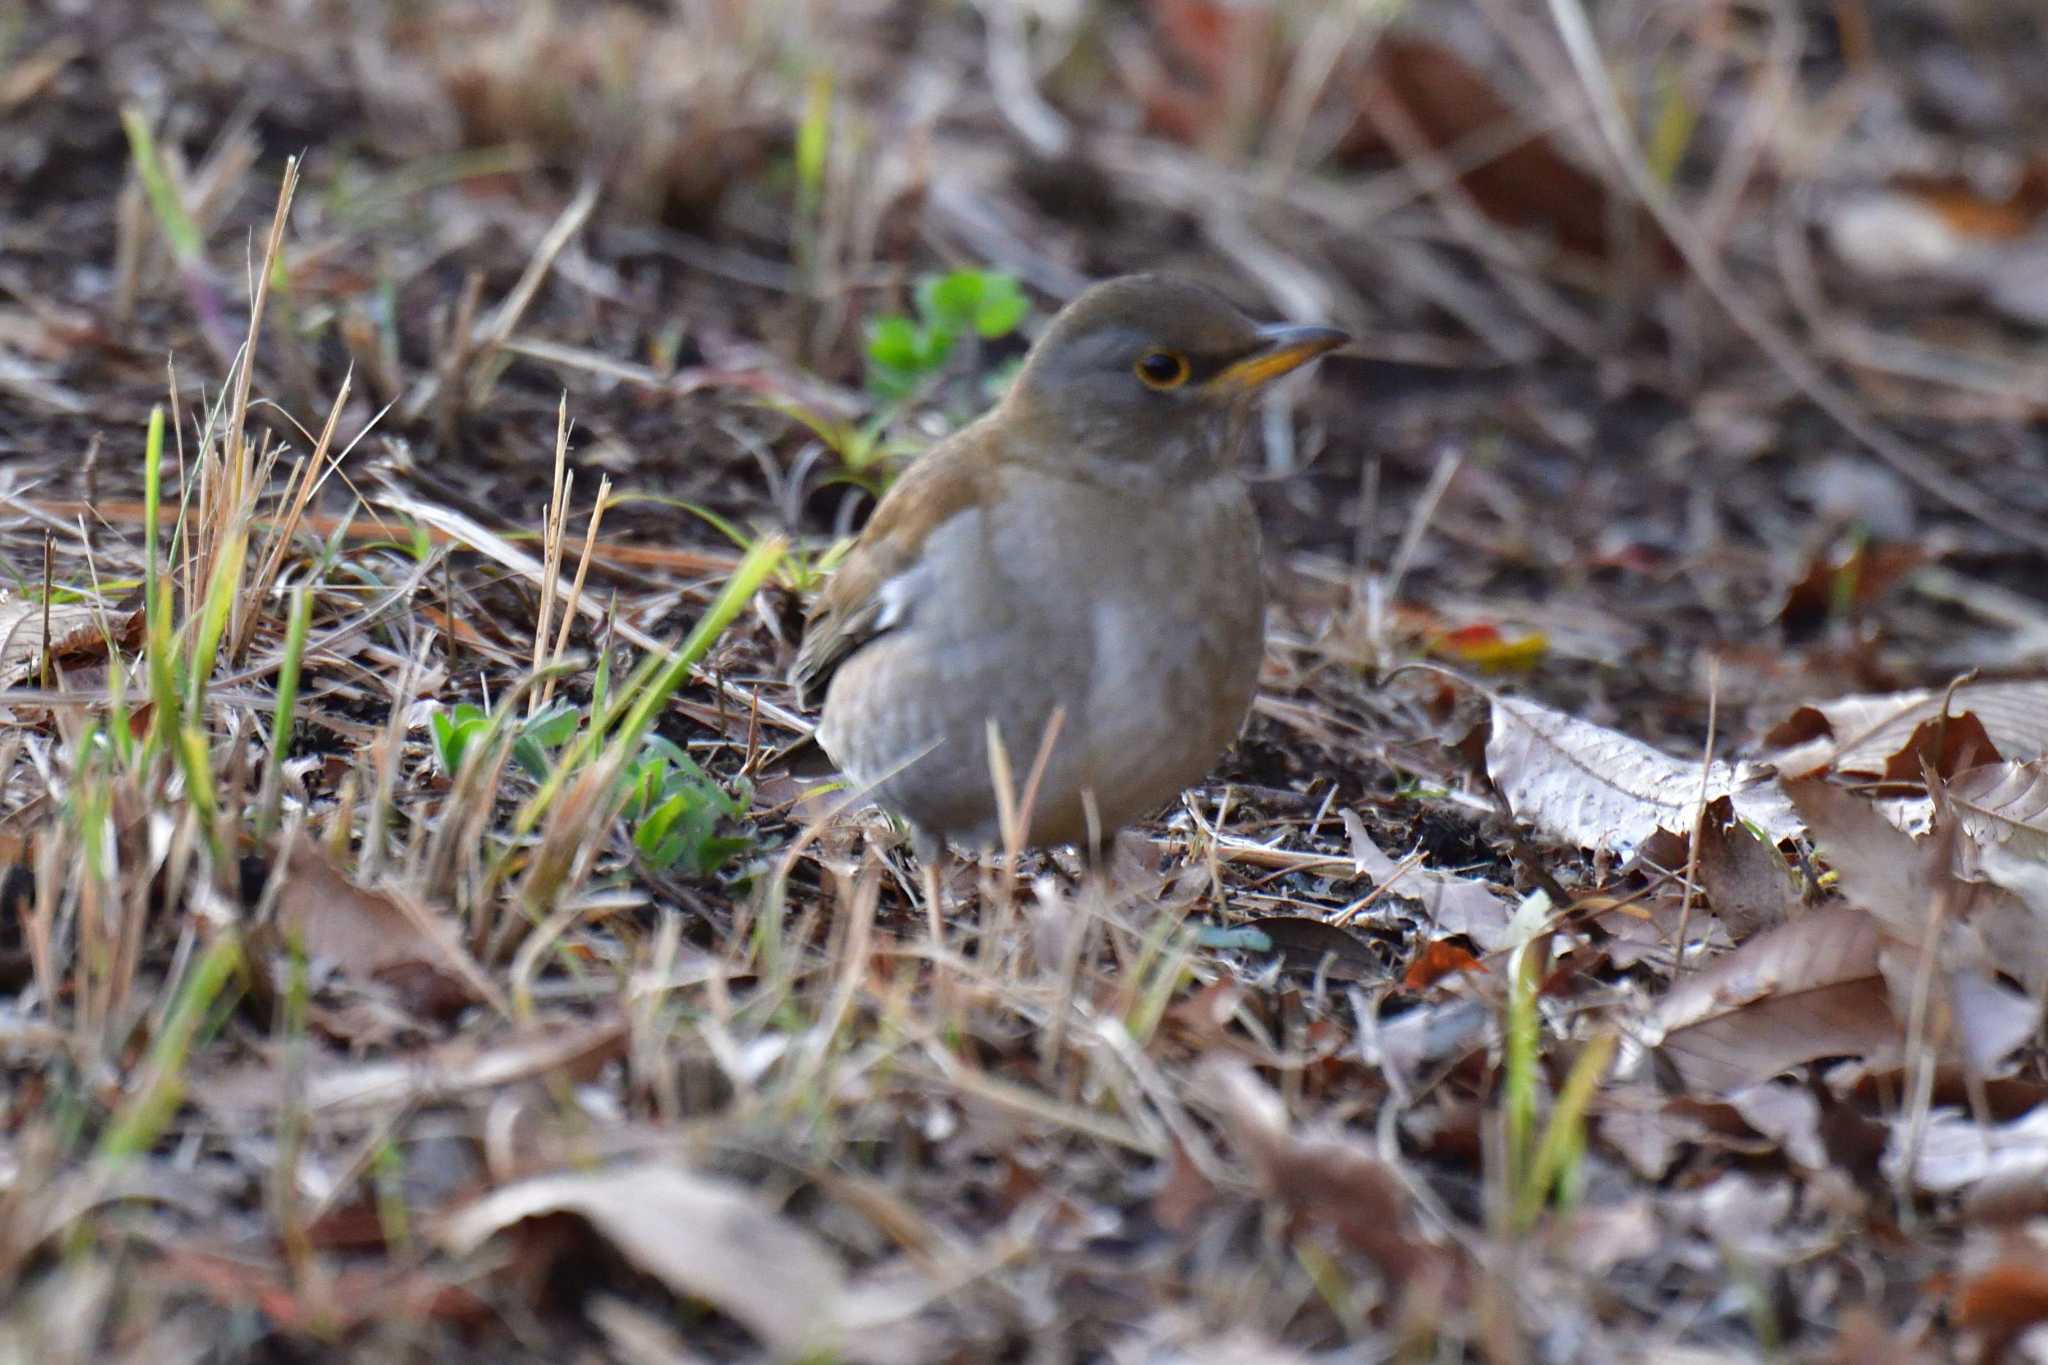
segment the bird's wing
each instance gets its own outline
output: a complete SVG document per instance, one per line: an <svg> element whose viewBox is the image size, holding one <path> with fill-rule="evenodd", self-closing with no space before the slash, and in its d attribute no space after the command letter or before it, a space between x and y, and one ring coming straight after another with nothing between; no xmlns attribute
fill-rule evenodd
<svg viewBox="0 0 2048 1365"><path fill-rule="evenodd" d="M811 606L791 676L802 706L817 705L837 668L868 642L906 622L913 610L903 577L916 569L930 534L941 525L984 504L993 489L994 475L987 461L975 457L978 447L972 427L930 451L907 470L884 497L855 544Z"/></svg>

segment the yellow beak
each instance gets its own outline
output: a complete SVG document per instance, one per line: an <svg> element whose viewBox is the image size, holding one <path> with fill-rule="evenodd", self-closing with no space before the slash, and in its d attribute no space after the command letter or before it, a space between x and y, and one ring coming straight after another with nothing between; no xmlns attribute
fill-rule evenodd
<svg viewBox="0 0 2048 1365"><path fill-rule="evenodd" d="M1255 390L1310 361L1349 342L1351 337L1337 329L1314 325L1274 325L1260 329L1261 343L1257 349L1217 373L1209 382L1209 387L1243 393Z"/></svg>

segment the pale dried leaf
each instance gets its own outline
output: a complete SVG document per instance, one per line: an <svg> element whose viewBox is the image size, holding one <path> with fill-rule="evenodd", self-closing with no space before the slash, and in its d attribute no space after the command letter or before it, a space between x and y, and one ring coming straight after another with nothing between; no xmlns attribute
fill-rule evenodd
<svg viewBox="0 0 2048 1365"><path fill-rule="evenodd" d="M1947 883L1946 869L1929 866L1940 850L1932 842L1924 846L1891 824L1873 802L1822 779L1804 779L1785 783L1785 791L1810 830L1816 847L1838 877L1840 890L1849 902L1879 917L1888 932L1908 943L1918 943L1924 936L1937 883Z"/></svg>
<svg viewBox="0 0 2048 1365"><path fill-rule="evenodd" d="M497 1233L527 1218L564 1213L580 1216L631 1261L679 1295L702 1301L744 1326L773 1351L789 1356L838 1354L851 1359L886 1361L916 1358L916 1334L898 1325L886 1339L868 1331L888 1317L851 1288L839 1255L815 1235L780 1215L746 1186L651 1162L592 1172L566 1172L537 1177L500 1188L450 1217L441 1227L440 1240L455 1255L468 1255Z"/></svg>
<svg viewBox="0 0 2048 1365"><path fill-rule="evenodd" d="M1717 759L1702 779L1701 763L1673 757L1631 737L1517 698L1496 698L1486 753L1488 773L1517 816L1553 839L1586 848L1610 850L1625 857L1660 829L1681 833L1691 831L1702 799L1728 796L1738 817L1754 825L1773 843L1799 834L1801 825L1773 779Z"/></svg>
<svg viewBox="0 0 2048 1365"><path fill-rule="evenodd" d="M1960 773L1948 784L1947 793L1957 811L1962 832L1977 844L2013 842L2016 851L2024 851L2038 858L2048 858L2048 760L1985 764Z"/></svg>
<svg viewBox="0 0 2048 1365"><path fill-rule="evenodd" d="M1463 934L1488 953L1507 946L1506 927L1515 902L1482 880L1427 869L1413 862L1393 859L1376 845L1357 812L1346 808L1340 812L1356 865L1379 889L1420 902L1436 928L1444 934Z"/></svg>
<svg viewBox="0 0 2048 1365"><path fill-rule="evenodd" d="M1876 919L1858 908L1837 906L1816 911L1760 935L1680 981L1660 1000L1655 1017L1663 1033L1662 1050L1691 1089L1725 1093L1765 1081L1796 1064L1830 1056L1893 1057L1903 1044L1903 1032L1893 1012L1879 964L1881 937Z"/></svg>
<svg viewBox="0 0 2048 1365"><path fill-rule="evenodd" d="M2037 1191L2048 1182L2048 1106L2044 1104L2005 1124L1984 1124L1963 1111L1944 1109L1929 1116L1912 1159L1910 1174L1913 1187L1928 1193L1951 1193L1990 1183L2008 1191L2020 1185ZM1896 1123L1883 1161L1895 1179L1907 1161L1908 1124Z"/></svg>
<svg viewBox="0 0 2048 1365"><path fill-rule="evenodd" d="M1974 1073L1993 1076L2010 1055L2034 1039L2040 1028L2043 1005L2038 997L2021 993L1993 978L1986 969L1961 969L1947 975L1945 998L1953 1015L1958 1049Z"/></svg>
<svg viewBox="0 0 2048 1365"><path fill-rule="evenodd" d="M58 657L79 654L103 655L108 631L120 639L135 621L136 612L113 612L91 601L52 602L46 614L39 594L16 594L0 591L0 689L15 687L39 678L45 651L45 622L47 618L50 655Z"/></svg>

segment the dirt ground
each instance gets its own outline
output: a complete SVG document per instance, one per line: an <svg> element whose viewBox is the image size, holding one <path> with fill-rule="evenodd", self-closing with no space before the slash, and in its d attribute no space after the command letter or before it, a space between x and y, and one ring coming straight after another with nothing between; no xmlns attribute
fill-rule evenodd
<svg viewBox="0 0 2048 1365"><path fill-rule="evenodd" d="M2022 1L1361 6L1276 0L654 0L583 5L535 0L32 0L0 17L0 1355L16 1360L1611 1361L2048 1359L2048 1077L2039 1038L2048 956L2048 17ZM987 405L1047 318L1090 281L1141 268L1194 274L1262 318L1333 322L1357 337L1265 406L1244 456L1264 524L1271 603L1260 702L1213 778L1124 840L1106 884L1059 850L950 867L939 934L904 834L875 809L840 811L786 676L811 596L896 471ZM937 282L1029 306L892 370L889 336L932 336Z"/></svg>

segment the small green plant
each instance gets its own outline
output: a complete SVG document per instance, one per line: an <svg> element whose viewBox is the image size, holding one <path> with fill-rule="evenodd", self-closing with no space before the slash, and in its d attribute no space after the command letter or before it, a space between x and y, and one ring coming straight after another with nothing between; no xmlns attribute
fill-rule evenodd
<svg viewBox="0 0 2048 1365"><path fill-rule="evenodd" d="M997 272L958 270L942 276L928 276L915 288L916 317L889 315L872 320L867 331L868 387L879 398L894 403L908 397L923 381L945 369L960 338L971 335L989 341L1012 334L1030 313L1031 305L1013 276Z"/></svg>
<svg viewBox="0 0 2048 1365"><path fill-rule="evenodd" d="M675 744L660 736L648 735L621 779L625 790L621 812L639 856L654 870L702 877L717 873L754 847L753 836L720 834L722 822L743 820L751 807L752 787L742 778L730 792ZM582 730L584 711L566 700L558 700L532 717L517 721L510 754L519 767L539 782L546 783L566 760L560 753ZM465 702L432 714L431 723L435 760L443 775L454 779L472 753L485 752L498 720L480 706Z"/></svg>
<svg viewBox="0 0 2048 1365"><path fill-rule="evenodd" d="M538 713L519 722L512 749L513 759L536 780L546 779L550 769L550 751L560 747L576 734L581 718L580 712L566 700L558 700ZM451 779L460 772L466 756L491 730L494 722L491 714L475 704L464 702L433 713L430 719L436 763L443 775Z"/></svg>
<svg viewBox="0 0 2048 1365"><path fill-rule="evenodd" d="M697 877L713 875L753 848L754 840L747 836L719 834L722 822L743 820L753 799L751 785L742 778L729 793L671 740L651 735L627 775L628 795L623 811L637 852L652 869L664 872L675 870Z"/></svg>
<svg viewBox="0 0 2048 1365"><path fill-rule="evenodd" d="M1529 1230L1550 1201L1567 1210L1576 1203L1582 1185L1588 1105L1613 1062L1618 1040L1613 1032L1596 1035L1581 1049L1551 1105L1540 1133L1536 1124L1542 1026L1539 1004L1542 982L1541 955L1531 949L1538 936L1527 930L1548 920L1550 900L1539 891L1524 901L1509 929L1512 935L1519 926L1526 935L1509 956L1503 1047L1503 1099L1510 1228L1517 1233Z"/></svg>
<svg viewBox="0 0 2048 1365"><path fill-rule="evenodd" d="M451 779L461 770L464 758L473 745L488 732L491 722L489 714L479 706L466 702L432 713L430 719L436 764L443 775Z"/></svg>

